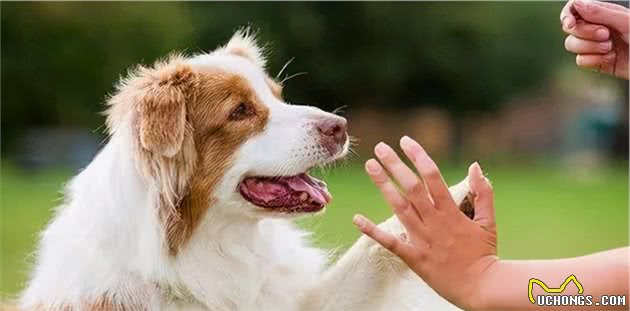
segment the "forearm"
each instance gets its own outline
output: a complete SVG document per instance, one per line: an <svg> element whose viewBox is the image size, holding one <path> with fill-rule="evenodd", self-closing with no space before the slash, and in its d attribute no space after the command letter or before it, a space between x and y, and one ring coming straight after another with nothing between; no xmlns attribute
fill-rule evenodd
<svg viewBox="0 0 630 311"><path fill-rule="evenodd" d="M482 281L478 297L470 298L477 300L474 304L478 310L500 310L504 311L515 310L556 310L557 307L543 307L532 303L528 296L528 284L532 278L540 280L550 288L559 288L570 275L574 275L583 287L583 295L591 295L593 303L591 306L578 306L564 310L628 310L628 277L629 271L628 254L629 248L625 247L581 257L553 260L511 261L499 261L489 268ZM626 306L616 306L616 307L596 305L600 300L602 295L626 295ZM575 284L569 283L561 294L568 295L578 295L578 290ZM533 284L532 292L534 300L539 295L553 295L545 292L539 284Z"/></svg>

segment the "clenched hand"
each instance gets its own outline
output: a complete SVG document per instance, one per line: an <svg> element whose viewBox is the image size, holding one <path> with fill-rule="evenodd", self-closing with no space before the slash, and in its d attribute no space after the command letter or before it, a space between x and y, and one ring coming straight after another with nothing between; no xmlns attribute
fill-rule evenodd
<svg viewBox="0 0 630 311"><path fill-rule="evenodd" d="M560 18L564 32L568 34L565 43L566 50L576 54L576 65L585 68L591 68L621 78L628 79L629 71L628 67L629 27L630 10L623 6L611 3L589 0L570 0L561 11Z"/></svg>

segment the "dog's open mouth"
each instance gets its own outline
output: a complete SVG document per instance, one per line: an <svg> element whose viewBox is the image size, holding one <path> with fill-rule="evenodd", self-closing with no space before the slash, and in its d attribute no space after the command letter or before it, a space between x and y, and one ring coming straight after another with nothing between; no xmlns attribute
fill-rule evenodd
<svg viewBox="0 0 630 311"><path fill-rule="evenodd" d="M263 208L286 213L307 213L321 211L332 198L324 182L303 173L295 176L269 177L246 177L239 185L238 190L245 199L255 205Z"/></svg>

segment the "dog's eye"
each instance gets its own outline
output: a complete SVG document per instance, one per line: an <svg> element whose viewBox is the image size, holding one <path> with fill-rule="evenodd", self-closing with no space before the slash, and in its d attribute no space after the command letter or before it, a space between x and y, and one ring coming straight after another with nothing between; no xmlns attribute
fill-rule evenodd
<svg viewBox="0 0 630 311"><path fill-rule="evenodd" d="M230 114L229 119L229 120L234 121L242 120L250 117L254 115L255 113L252 107L246 103L241 102L234 108Z"/></svg>

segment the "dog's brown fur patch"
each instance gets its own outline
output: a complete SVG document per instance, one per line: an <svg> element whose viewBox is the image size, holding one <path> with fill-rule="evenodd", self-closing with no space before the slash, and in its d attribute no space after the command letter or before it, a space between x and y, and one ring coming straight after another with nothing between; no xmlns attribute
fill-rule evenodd
<svg viewBox="0 0 630 311"><path fill-rule="evenodd" d="M198 163L190 182L190 189L177 208L178 214L167 217L166 225L169 250L173 253L187 241L208 207L213 203L212 192L227 169L237 148L250 137L262 131L267 122L269 110L260 100L244 78L236 75L218 72L204 74L201 79L196 101L190 109L189 118L194 131L193 140L195 144ZM230 119L235 108L242 104L247 106L248 115L243 119L234 121Z"/></svg>
<svg viewBox="0 0 630 311"><path fill-rule="evenodd" d="M175 64L170 68L156 68L156 83L149 84L138 100L138 112L140 116L138 126L140 141L143 147L153 152L170 157L180 150L183 142L186 128L186 102L193 99L191 91L194 87L195 79L190 67L180 64Z"/></svg>
<svg viewBox="0 0 630 311"><path fill-rule="evenodd" d="M249 60L254 61L256 60L256 58L250 50L246 47L238 46L234 46L236 47L229 47L229 53L235 55L245 58Z"/></svg>
<svg viewBox="0 0 630 311"><path fill-rule="evenodd" d="M147 283L143 286L138 287L131 283L124 287L121 291L115 293L107 292L101 295L89 297L76 302L67 302L63 301L52 304L38 304L26 309L16 309L14 310L33 311L128 311L132 310L143 311L151 311L150 301L155 300L159 291L159 286L155 284Z"/></svg>
<svg viewBox="0 0 630 311"><path fill-rule="evenodd" d="M471 219L474 219L475 214L474 209L474 196L473 194L469 192L460 204L459 207L460 211L464 213L465 215Z"/></svg>
<svg viewBox="0 0 630 311"><path fill-rule="evenodd" d="M32 308L21 310L24 311L128 311L132 310L145 311L149 311L149 308L139 301L133 302L132 300L128 300L123 303L114 303L108 296L103 296L93 300L81 302L79 305L68 304L42 305L38 305ZM5 311L15 310L19 309L9 309Z"/></svg>
<svg viewBox="0 0 630 311"><path fill-rule="evenodd" d="M141 67L120 84L118 93L110 99L107 124L111 134L129 116L134 127L140 171L153 182L160 197L159 213L164 225L165 238L169 252L174 255L189 239L207 209L213 202L213 191L228 167L237 148L250 137L263 130L268 119L269 111L243 77L225 72L196 72L179 56L175 56L150 68Z"/></svg>

